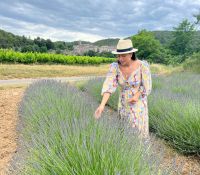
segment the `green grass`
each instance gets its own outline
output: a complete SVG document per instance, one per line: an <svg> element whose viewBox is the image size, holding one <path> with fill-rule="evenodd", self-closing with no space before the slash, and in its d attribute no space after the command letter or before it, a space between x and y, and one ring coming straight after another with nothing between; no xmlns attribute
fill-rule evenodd
<svg viewBox="0 0 200 175"><path fill-rule="evenodd" d="M194 53L191 57L184 62L183 65L184 70L191 72L193 72L200 73L200 53Z"/></svg>

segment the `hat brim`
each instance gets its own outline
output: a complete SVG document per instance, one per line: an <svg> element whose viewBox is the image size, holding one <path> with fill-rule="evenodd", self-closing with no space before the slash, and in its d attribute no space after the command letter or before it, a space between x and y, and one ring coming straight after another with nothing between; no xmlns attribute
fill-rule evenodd
<svg viewBox="0 0 200 175"><path fill-rule="evenodd" d="M110 52L113 54L124 54L136 52L139 50L134 48L132 50L123 52L117 52L117 50Z"/></svg>

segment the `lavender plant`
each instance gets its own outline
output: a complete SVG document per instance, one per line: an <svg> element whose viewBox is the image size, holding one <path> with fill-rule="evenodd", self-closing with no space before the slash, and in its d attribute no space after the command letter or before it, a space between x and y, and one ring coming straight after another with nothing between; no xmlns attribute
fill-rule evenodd
<svg viewBox="0 0 200 175"><path fill-rule="evenodd" d="M96 101L101 102L101 93L102 85L104 80L105 79L101 78L94 79L96 78L92 79L85 83L83 83L77 86L81 91L85 91L89 93L89 94L93 96ZM117 89L115 93L116 94L111 94L111 95L107 104L109 106L115 110L117 110L117 104L119 103L117 103L119 96L119 89Z"/></svg>
<svg viewBox="0 0 200 175"><path fill-rule="evenodd" d="M200 90L199 92L200 79L198 74L178 74L165 78L163 82L163 89L155 89L149 99L150 117L150 125L152 129L156 132L158 136L163 138L168 141L169 144L175 148L181 153L187 154L200 155L200 111Z"/></svg>
<svg viewBox="0 0 200 175"><path fill-rule="evenodd" d="M148 97L150 124L150 131L154 132L160 137L168 141L168 143L181 153L195 155L200 156L200 99L200 93L199 89L200 83L200 79L199 74L183 73L178 74L174 74L170 76L165 76L153 77L153 88L152 92ZM98 101L102 100L100 94L103 81L101 80L91 81L84 85L88 92L92 94ZM114 94L112 94L111 99L108 103L113 109L117 109L118 92Z"/></svg>
<svg viewBox="0 0 200 175"><path fill-rule="evenodd" d="M20 174L52 174L56 175L75 174L101 175L120 174L134 174L138 175L163 174L171 174L170 170L165 170L160 168L160 157L154 155L148 140L144 141L138 138L137 131L132 128L128 125L122 122L117 121L117 117L113 117L103 116L100 120L96 121L93 116L93 112L97 105L88 97L83 93L77 90L75 87L51 80L42 80L34 83L27 88L19 109L20 119L23 124L23 128L22 133L25 147L27 151L25 158L26 162Z"/></svg>

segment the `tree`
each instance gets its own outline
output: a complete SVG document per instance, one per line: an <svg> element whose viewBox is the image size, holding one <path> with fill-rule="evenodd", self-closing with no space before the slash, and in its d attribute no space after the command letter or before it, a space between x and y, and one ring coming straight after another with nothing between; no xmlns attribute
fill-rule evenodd
<svg viewBox="0 0 200 175"><path fill-rule="evenodd" d="M196 18L196 20L195 24L200 24L200 12L197 14L192 15Z"/></svg>
<svg viewBox="0 0 200 175"><path fill-rule="evenodd" d="M173 36L174 38L170 44L170 46L169 46L172 51L173 54L176 55L182 55L187 53L191 53L193 52L193 48L191 48L192 44L192 40L194 39L195 31L194 24L192 24L186 19L185 19L177 26L179 27L174 27Z"/></svg>
<svg viewBox="0 0 200 175"><path fill-rule="evenodd" d="M21 52L29 52L33 51L33 49L32 45L26 45L21 48Z"/></svg>
<svg viewBox="0 0 200 175"><path fill-rule="evenodd" d="M42 46L41 48L40 46L40 52L44 53L47 52L47 47L46 46Z"/></svg>
<svg viewBox="0 0 200 175"><path fill-rule="evenodd" d="M35 40L34 38L34 43L38 45L40 47L45 46L46 48L46 41L43 39L39 37L38 36Z"/></svg>
<svg viewBox="0 0 200 175"><path fill-rule="evenodd" d="M49 38L48 40L47 38L46 43L47 50L54 49L54 44Z"/></svg>
<svg viewBox="0 0 200 175"><path fill-rule="evenodd" d="M97 56L102 57L111 58L115 58L116 56L110 52L109 52L104 51L100 53L99 51L97 54Z"/></svg>
<svg viewBox="0 0 200 175"><path fill-rule="evenodd" d="M33 47L33 52L40 52L40 47L37 45L35 44L31 47Z"/></svg>
<svg viewBox="0 0 200 175"><path fill-rule="evenodd" d="M141 30L137 35L132 36L133 47L138 48L138 52L136 52L137 56L142 59L146 59L151 62L161 63L165 63L165 56L166 58L165 50L162 46L158 40L156 40L153 33L145 30Z"/></svg>
<svg viewBox="0 0 200 175"><path fill-rule="evenodd" d="M191 43L193 43L193 47L195 52L200 52L200 31L198 31L200 28L200 10L198 14L196 14L192 15L196 18L196 22L194 24L196 27L197 32L195 32L194 41Z"/></svg>
<svg viewBox="0 0 200 175"><path fill-rule="evenodd" d="M67 50L71 50L71 52L74 48L73 49L73 44L69 43L71 44L66 44L66 48Z"/></svg>
<svg viewBox="0 0 200 175"><path fill-rule="evenodd" d="M61 50L64 50L65 48L65 42L59 41L58 43L57 41L56 48L57 48Z"/></svg>
<svg viewBox="0 0 200 175"><path fill-rule="evenodd" d="M85 51L84 56L90 56L91 57L96 56L96 52L92 50L90 50L86 52Z"/></svg>

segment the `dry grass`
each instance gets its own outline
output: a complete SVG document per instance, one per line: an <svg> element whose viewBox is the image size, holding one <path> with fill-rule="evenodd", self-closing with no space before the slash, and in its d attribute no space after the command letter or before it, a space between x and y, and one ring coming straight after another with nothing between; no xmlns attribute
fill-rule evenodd
<svg viewBox="0 0 200 175"><path fill-rule="evenodd" d="M96 65L69 65L49 65L45 64L41 65L33 65L15 64L0 64L0 79L4 79L23 78L28 78L47 77L66 77L75 76L94 75L106 75L104 74L108 71L109 65L110 64Z"/></svg>
<svg viewBox="0 0 200 175"><path fill-rule="evenodd" d="M33 64L34 65L14 64L0 64L0 79L4 79L23 78L28 78L49 77L65 77L78 76L99 75L106 75L107 72L109 68L109 64L95 65L49 65L45 64L41 65L37 65ZM181 71L183 70L181 66L175 67L158 64L152 64L151 67L151 72L155 74L169 74L173 72Z"/></svg>
<svg viewBox="0 0 200 175"><path fill-rule="evenodd" d="M151 72L156 74L160 74L164 75L162 74L168 75L175 72L182 72L183 70L183 69L182 65L176 66L167 65L159 64L151 64Z"/></svg>
<svg viewBox="0 0 200 175"><path fill-rule="evenodd" d="M13 89L20 89L25 88L29 85L25 84L19 84L5 85L1 85L0 83L0 90L3 90L8 89L6 90Z"/></svg>
<svg viewBox="0 0 200 175"><path fill-rule="evenodd" d="M166 66L167 65L157 64L151 64L151 72L154 73L159 74L163 74L168 75L175 72L182 72L183 70L183 69L182 65L181 65L174 67L170 65Z"/></svg>

